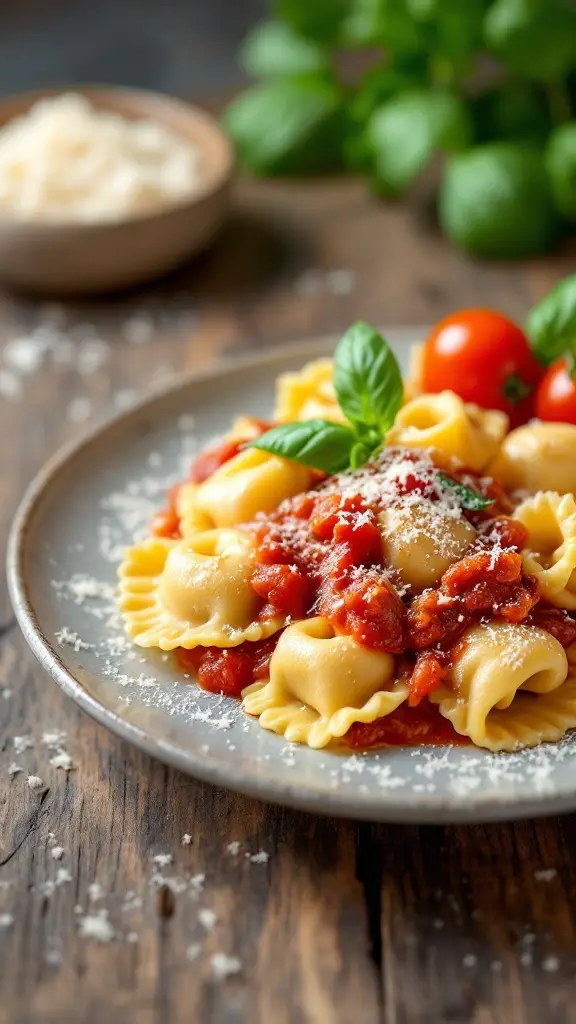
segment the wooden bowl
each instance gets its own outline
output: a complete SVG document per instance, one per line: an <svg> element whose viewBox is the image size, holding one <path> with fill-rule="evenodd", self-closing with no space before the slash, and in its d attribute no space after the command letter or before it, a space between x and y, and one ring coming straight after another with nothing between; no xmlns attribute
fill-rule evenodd
<svg viewBox="0 0 576 1024"><path fill-rule="evenodd" d="M165 273L208 244L221 224L226 211L234 165L234 154L230 141L212 117L200 109L162 94L120 88L72 87L96 107L116 112L128 118L149 119L160 123L179 135L194 141L198 148L202 180L189 198L154 212L101 222L51 221L30 221L17 216L0 215L0 280L14 287L49 294L66 294L110 291L132 286ZM63 89L52 89L11 96L0 101L0 126L25 112L38 100L59 95Z"/></svg>

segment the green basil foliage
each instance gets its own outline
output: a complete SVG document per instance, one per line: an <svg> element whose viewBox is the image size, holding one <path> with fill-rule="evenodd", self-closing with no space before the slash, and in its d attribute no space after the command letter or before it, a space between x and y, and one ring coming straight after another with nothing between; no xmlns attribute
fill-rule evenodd
<svg viewBox="0 0 576 1024"><path fill-rule="evenodd" d="M367 462L383 444L402 402L403 384L396 358L386 340L370 325L359 321L349 329L336 348L334 356L334 385L339 404L348 422L348 426L318 419L280 425L269 430L249 445L281 457L297 461L330 474L337 473L349 468L355 469Z"/></svg>
<svg viewBox="0 0 576 1024"><path fill-rule="evenodd" d="M362 170L374 191L384 197L400 197L433 162L440 166L439 220L451 242L484 259L529 257L553 246L563 227L576 223L576 5L574 0L270 0L271 17L251 31L239 55L247 74L259 80L229 106L224 123L236 144L240 160L251 173L265 175L323 172L348 168Z"/></svg>
<svg viewBox="0 0 576 1024"><path fill-rule="evenodd" d="M440 472L439 480L444 487L452 491L456 496L462 508L472 511L479 511L484 509L493 504L494 499L486 498L473 488L463 484Z"/></svg>
<svg viewBox="0 0 576 1024"><path fill-rule="evenodd" d="M545 296L529 313L526 324L526 331L535 355L545 366L564 355L570 356L570 363L574 364L576 353L576 274L564 279Z"/></svg>

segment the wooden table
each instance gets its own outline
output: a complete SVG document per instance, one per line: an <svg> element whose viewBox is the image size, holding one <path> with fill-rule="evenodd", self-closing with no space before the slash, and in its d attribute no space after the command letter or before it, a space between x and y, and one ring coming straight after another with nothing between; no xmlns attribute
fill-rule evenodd
<svg viewBox="0 0 576 1024"><path fill-rule="evenodd" d="M561 1022L576 1020L576 865L576 817L485 827L380 827L321 819L269 806L203 785L148 759L96 725L63 696L35 662L14 625L5 592L0 600L0 830L0 1020L12 1024L64 1022L311 1024L385 1021L394 1024ZM522 265L477 264L450 250L426 223L399 206L385 207L366 197L361 183L321 181L310 184L271 183L239 187L234 218L216 247L193 266L146 293L62 308L2 297L0 307L2 420L0 516L3 539L22 489L49 453L84 426L85 419L121 405L162 377L198 369L229 353L343 329L358 316L379 324L428 323L457 306L490 304L518 317L564 273L575 270L570 254ZM68 773L51 767L42 732L63 728L76 769ZM80 921L105 909L115 937L107 944L80 936ZM192 886L150 884L158 871L170 878L196 878ZM42 776L48 788L39 795L27 785L27 774ZM13 737L30 735L34 745L17 755ZM37 335L37 348L26 340L37 324L51 324ZM174 863L162 868L152 858L170 853ZM10 781L12 761L25 768Z"/></svg>

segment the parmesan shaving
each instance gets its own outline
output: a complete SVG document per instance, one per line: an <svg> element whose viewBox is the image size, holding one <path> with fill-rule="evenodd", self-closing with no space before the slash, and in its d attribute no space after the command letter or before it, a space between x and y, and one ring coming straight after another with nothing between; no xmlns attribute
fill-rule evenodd
<svg viewBox="0 0 576 1024"><path fill-rule="evenodd" d="M0 211L28 220L97 222L118 220L124 217L152 212L184 200L197 189L200 179L198 149L192 141L176 134L158 122L128 119L118 114L94 107L82 95L69 93L37 102L24 116L14 119L0 130Z"/></svg>

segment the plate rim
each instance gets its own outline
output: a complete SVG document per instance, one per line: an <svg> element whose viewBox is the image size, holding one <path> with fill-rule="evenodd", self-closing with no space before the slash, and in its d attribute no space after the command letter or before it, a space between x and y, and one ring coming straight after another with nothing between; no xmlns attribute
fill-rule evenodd
<svg viewBox="0 0 576 1024"><path fill-rule="evenodd" d="M429 824L475 823L526 818L571 812L576 806L576 781L572 789L557 788L553 794L538 791L501 800L427 794L425 799L409 802L394 798L393 790L379 808L359 794L351 796L341 789L329 794L317 794L290 784L289 773L282 783L255 775L249 778L230 776L228 767L215 758L180 749L168 741L151 735L93 696L65 665L42 630L33 606L24 575L25 548L30 521L58 475L74 459L118 425L126 423L157 403L174 396L203 381L217 381L252 365L278 364L301 353L304 360L328 354L337 336L336 332L275 346L267 350L252 348L240 354L224 357L215 364L148 391L130 408L97 419L90 429L61 446L47 459L25 490L13 519L8 538L6 560L7 588L17 621L25 640L40 664L66 695L99 724L148 755L202 781L257 799L314 813L352 819L396 823ZM403 325L389 328L388 332L412 341L427 328Z"/></svg>

